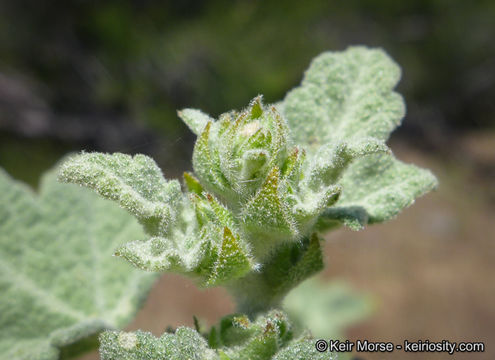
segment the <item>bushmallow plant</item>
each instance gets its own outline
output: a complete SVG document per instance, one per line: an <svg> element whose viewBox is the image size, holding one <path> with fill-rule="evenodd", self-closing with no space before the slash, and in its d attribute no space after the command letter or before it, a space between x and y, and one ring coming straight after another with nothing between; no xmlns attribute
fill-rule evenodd
<svg viewBox="0 0 495 360"><path fill-rule="evenodd" d="M105 198L113 200L137 218L147 234L146 238L136 239L117 248L114 253L141 269L153 272L174 272L193 278L200 287L224 286L236 300L239 314L224 319L208 332L184 328L158 338L142 332L130 333L106 332L101 337L101 355L103 359L304 359L320 357L307 333L294 329L279 308L287 292L323 268L321 233L342 225L358 231L368 224L384 222L394 217L418 197L436 187L436 179L430 172L402 162L395 158L385 142L404 116L405 108L402 97L393 90L400 77L400 69L382 50L353 47L343 52L326 52L314 59L300 86L289 92L283 101L272 105L264 104L261 96L255 97L244 110L227 112L215 119L194 108L179 111L179 116L197 136L192 159L194 172L184 174L183 189L177 180L166 180L153 160L143 155L82 153L71 158L62 165L58 176L61 181L89 187Z"/></svg>

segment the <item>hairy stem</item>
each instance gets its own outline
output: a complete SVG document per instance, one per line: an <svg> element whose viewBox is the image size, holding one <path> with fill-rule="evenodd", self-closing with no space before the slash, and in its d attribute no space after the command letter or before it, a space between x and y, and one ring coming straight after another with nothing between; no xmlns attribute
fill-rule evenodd
<svg viewBox="0 0 495 360"><path fill-rule="evenodd" d="M236 300L238 311L251 317L255 318L257 314L265 312L273 308L280 307L281 302L287 293L301 282L311 276L320 271L323 267L322 255L320 245L320 240L315 233L310 237L305 238L300 241L287 243L279 248L269 260L261 266L260 270L251 272L246 276L233 282L226 287Z"/></svg>

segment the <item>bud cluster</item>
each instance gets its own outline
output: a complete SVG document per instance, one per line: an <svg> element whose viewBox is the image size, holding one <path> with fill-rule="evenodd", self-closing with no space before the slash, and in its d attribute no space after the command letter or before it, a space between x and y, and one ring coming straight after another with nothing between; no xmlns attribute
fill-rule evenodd
<svg viewBox="0 0 495 360"><path fill-rule="evenodd" d="M263 260L273 249L280 242L297 240L307 235L320 213L338 199L341 188L336 184L315 181L316 169L311 169L315 174L308 176L303 172L308 166L304 149L292 145L286 121L274 107L265 107L261 101L261 97L256 97L245 111L223 114L218 121L207 121L199 135L193 154L193 167L197 180L190 174L186 174L186 180L197 215L199 223L205 223L204 218L211 219L207 214L214 213L212 206L225 206L223 211L231 214L223 225L228 227L241 238L251 250L251 254L258 260Z"/></svg>

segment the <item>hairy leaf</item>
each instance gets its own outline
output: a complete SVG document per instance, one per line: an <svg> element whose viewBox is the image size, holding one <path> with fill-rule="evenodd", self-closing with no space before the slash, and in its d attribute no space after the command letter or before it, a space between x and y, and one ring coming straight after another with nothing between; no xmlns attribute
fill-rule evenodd
<svg viewBox="0 0 495 360"><path fill-rule="evenodd" d="M307 185L314 190L337 182L342 188L340 199L322 213L316 225L317 230L323 231L342 224L356 230L363 228L368 223L382 222L394 217L404 208L412 204L415 198L422 195L436 187L437 181L430 172L401 162L394 158L384 143L403 117L405 109L401 96L393 91L400 77L400 69L386 53L379 49L370 49L363 47L352 47L343 52L326 52L315 58L306 72L301 85L290 92L278 106L286 117L296 143L306 146L311 159L306 178Z"/></svg>
<svg viewBox="0 0 495 360"><path fill-rule="evenodd" d="M413 204L415 199L433 189L437 186L437 181L430 171L419 168L413 165L404 164L390 155L373 155L358 160L350 166L343 176L340 182L344 190L338 203L322 214L320 226L326 221L333 220L338 220L348 224L353 228L360 228L367 223L377 223L386 221L394 217L403 209Z"/></svg>
<svg viewBox="0 0 495 360"><path fill-rule="evenodd" d="M100 336L100 355L102 360L161 360L165 359L172 360L210 360L219 359L215 351L207 347L207 342L193 329L180 326L174 334L165 333L159 338L154 337L151 333L139 331L132 333L113 331L107 331Z"/></svg>
<svg viewBox="0 0 495 360"><path fill-rule="evenodd" d="M55 173L49 173L43 177L38 195L22 184L12 179L0 168L0 293L0 359L57 359L61 348L107 328L118 328L130 320L153 281L155 276L134 269L124 262L111 256L114 248L127 239L143 237L143 233L140 226L130 215L110 202L99 198L87 190L64 184L57 183Z"/></svg>
<svg viewBox="0 0 495 360"><path fill-rule="evenodd" d="M124 258L140 268L149 271L170 271L184 274L197 280L200 286L212 286L221 284L243 276L255 266L246 244L239 234L231 212L212 195L204 191L202 186L192 174L185 173L186 187L192 192L188 195L183 194L177 181L166 181L156 163L149 157L142 155L131 156L122 154L109 155L94 153L84 153L71 158L61 167L59 178L64 181L85 185L95 190L104 197L116 200L120 205L135 215L152 236L149 240L138 239L122 245L116 250L115 254Z"/></svg>
<svg viewBox="0 0 495 360"><path fill-rule="evenodd" d="M178 115L190 129L194 134L199 135L203 130L206 125L209 121L213 121L213 119L206 114L196 109L185 109L181 111L178 111Z"/></svg>
<svg viewBox="0 0 495 360"><path fill-rule="evenodd" d="M177 206L181 199L181 191L179 181L166 181L163 177L161 170L151 158L143 155L130 156L118 153L112 155L95 153L82 153L65 162L60 170L59 177L62 181L86 186L92 189L105 198L117 201L120 205L136 217L143 225L146 231L152 235L162 236L166 234L170 225L175 219Z"/></svg>
<svg viewBox="0 0 495 360"><path fill-rule="evenodd" d="M297 143L308 145L311 150L327 143L332 143L352 138L373 137L383 140L388 139L390 132L398 126L405 113L405 107L401 96L392 90L400 79L400 68L383 50L360 47L352 47L343 52L326 52L314 59L306 72L301 85L288 93L281 106L289 124L292 136Z"/></svg>
<svg viewBox="0 0 495 360"><path fill-rule="evenodd" d="M333 359L335 354L330 353L318 353L315 348L314 341L308 336L296 337L294 330L286 315L280 311L274 310L258 318L254 321L250 321L245 315L230 315L223 318L217 326L212 328L209 333L203 335L209 338L208 342L195 330L189 328L181 327L173 334L164 334L158 338L149 333L139 332L130 333L113 331L107 331L100 336L101 345L100 354L102 360L156 360L161 359L180 360L184 359L201 360L273 360Z"/></svg>

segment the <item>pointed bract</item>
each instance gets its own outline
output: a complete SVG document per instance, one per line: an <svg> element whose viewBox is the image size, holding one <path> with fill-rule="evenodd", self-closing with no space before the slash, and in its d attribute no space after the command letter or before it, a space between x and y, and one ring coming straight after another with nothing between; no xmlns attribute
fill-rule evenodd
<svg viewBox="0 0 495 360"><path fill-rule="evenodd" d="M279 191L280 172L278 168L274 167L267 177L264 184L243 209L243 228L250 233L262 240L266 237L273 243L284 238L292 238L297 235L297 231L287 207L284 202ZM262 244L256 244L259 248Z"/></svg>
<svg viewBox="0 0 495 360"><path fill-rule="evenodd" d="M184 178L184 182L188 191L197 195L202 195L202 194L204 190L201 184L197 178L192 174L188 172L184 172L183 176Z"/></svg>
<svg viewBox="0 0 495 360"><path fill-rule="evenodd" d="M217 285L223 283L236 279L246 274L253 268L250 260L246 254L247 253L242 247L229 228L225 226L224 230L223 239L220 251L217 260L214 265L211 277L207 282L207 286Z"/></svg>

